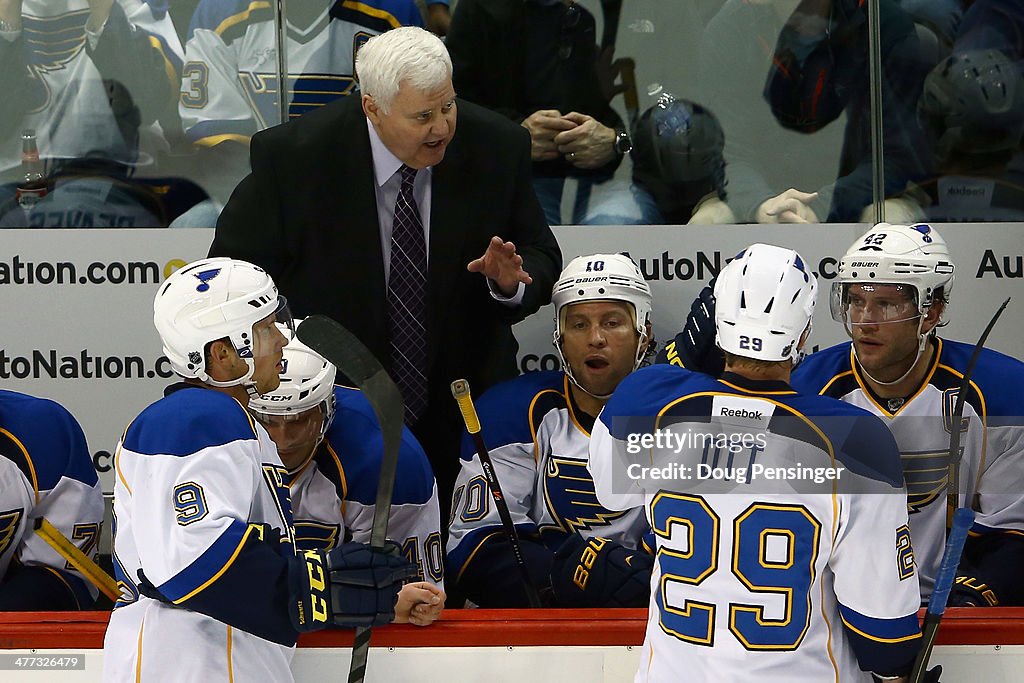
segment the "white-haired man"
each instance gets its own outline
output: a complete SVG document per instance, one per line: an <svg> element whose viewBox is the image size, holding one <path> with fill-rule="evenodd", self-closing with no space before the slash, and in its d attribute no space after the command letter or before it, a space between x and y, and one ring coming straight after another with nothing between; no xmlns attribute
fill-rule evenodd
<svg viewBox="0 0 1024 683"><path fill-rule="evenodd" d="M765 681L871 681L870 670L887 679L904 681L921 643L917 615L919 595L907 525L906 497L896 443L878 418L842 402L796 391L789 384L792 363L808 337L818 284L796 251L755 243L735 257L717 277L715 325L727 365L720 379L664 364L642 369L622 381L600 415L591 440L590 465L599 502L613 510L643 505L657 540L657 556L651 580L650 616L637 682L675 681L682 670L694 680L733 680L743 670Z"/></svg>
<svg viewBox="0 0 1024 683"><path fill-rule="evenodd" d="M250 398L277 389L286 337L274 323L290 323L290 314L271 277L262 269L242 261L220 258L196 261L173 273L157 291L153 319L171 367L185 381L169 387L164 398L145 408L126 430L116 452L113 561L120 592L104 641L104 681L187 681L219 679L291 681L290 662L298 632L334 625L371 625L406 617L412 605L395 601L404 580L416 572L404 559L353 542L328 551L296 552L287 472L267 431L245 411Z"/></svg>
<svg viewBox="0 0 1024 683"><path fill-rule="evenodd" d="M585 607L638 607L647 604L651 556L641 545L649 528L640 509L614 512L598 505L587 469L589 440L595 419L616 386L643 361L651 344L651 292L635 262L621 254L595 254L576 258L564 269L552 293L555 313L554 343L562 360L563 370L529 373L494 387L481 397L477 407L487 445L514 524L518 530L524 561L534 586L551 605ZM448 548L449 575L472 602L485 607L527 606L527 597L510 547L469 435L465 436L461 453L462 468L456 484ZM585 562L588 579L576 581Z"/></svg>
<svg viewBox="0 0 1024 683"><path fill-rule="evenodd" d="M345 98L251 138L251 174L238 186L221 216L210 254L239 257L264 267L287 293L297 315L324 314L346 326L382 361L403 392L408 423L429 456L437 479L442 509L447 507L458 466L450 454L458 448L461 421L448 387L453 378L464 377L479 391L517 374L516 343L510 326L547 303L562 258L531 187L529 134L523 128L494 113L455 98L451 61L442 41L419 27L400 27L369 39L357 52L356 67L362 98Z"/></svg>

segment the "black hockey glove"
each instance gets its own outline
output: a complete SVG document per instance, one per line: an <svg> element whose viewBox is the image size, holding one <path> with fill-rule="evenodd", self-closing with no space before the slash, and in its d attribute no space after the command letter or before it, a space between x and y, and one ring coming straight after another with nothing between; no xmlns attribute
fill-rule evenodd
<svg viewBox="0 0 1024 683"><path fill-rule="evenodd" d="M289 569L290 616L295 629L300 632L316 630L328 626L354 627L383 625L392 622L397 595L404 583L418 575L417 569L400 555L397 545L390 542L384 551L364 544L351 542L344 544L330 551L301 551Z"/></svg>
<svg viewBox="0 0 1024 683"><path fill-rule="evenodd" d="M998 606L1000 601L993 590L985 583L972 577L966 576L957 576L954 585L951 590L947 604L952 607L965 606L981 607Z"/></svg>
<svg viewBox="0 0 1024 683"><path fill-rule="evenodd" d="M555 553L551 573L551 585L556 604L561 607L647 607L650 595L650 576L654 558L641 550L630 550L605 538L587 538L575 533L570 535Z"/></svg>
<svg viewBox="0 0 1024 683"><path fill-rule="evenodd" d="M656 362L679 365L691 370L718 377L724 369L724 358L716 343L714 279L703 288L693 302L685 323L681 331L660 351Z"/></svg>

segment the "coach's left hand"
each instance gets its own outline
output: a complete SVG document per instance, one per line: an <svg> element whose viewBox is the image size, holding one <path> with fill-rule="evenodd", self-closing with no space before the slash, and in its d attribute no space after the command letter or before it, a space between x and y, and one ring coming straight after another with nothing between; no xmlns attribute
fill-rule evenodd
<svg viewBox="0 0 1024 683"><path fill-rule="evenodd" d="M484 254L467 265L467 271L481 273L486 277L494 282L498 291L505 297L512 297L516 292L520 282L527 285L532 282L532 278L523 268L523 258L516 253L515 245L511 242L506 242L497 236L493 236Z"/></svg>

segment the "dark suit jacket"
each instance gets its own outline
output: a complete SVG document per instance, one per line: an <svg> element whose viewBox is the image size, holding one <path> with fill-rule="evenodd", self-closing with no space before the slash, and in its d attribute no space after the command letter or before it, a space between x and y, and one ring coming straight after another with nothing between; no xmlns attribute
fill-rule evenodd
<svg viewBox="0 0 1024 683"><path fill-rule="evenodd" d="M518 348L510 326L549 302L552 287L561 267L561 254L531 187L529 133L504 117L464 101L459 101L456 132L443 161L433 169L428 275L428 347L429 407L414 429L435 466L443 501L458 468L458 436L461 423L448 386L456 378L468 378L476 396L490 385L518 374L515 357ZM259 264L271 274L297 316L324 313L349 328L388 368L390 357L385 280L375 196L372 156L366 121L358 97L346 97L289 123L263 131L251 139L251 174L239 184L220 217L210 256L225 255ZM492 234L514 242L534 283L527 286L522 306L511 309L492 299L483 275L466 271L466 264L484 253Z"/></svg>

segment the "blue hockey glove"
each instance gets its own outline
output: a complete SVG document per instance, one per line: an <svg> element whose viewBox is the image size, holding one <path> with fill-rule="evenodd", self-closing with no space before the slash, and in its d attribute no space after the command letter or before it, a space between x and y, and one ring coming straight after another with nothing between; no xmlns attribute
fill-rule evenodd
<svg viewBox="0 0 1024 683"><path fill-rule="evenodd" d="M675 337L659 354L656 362L673 364L716 377L720 375L724 368L724 358L716 343L715 314L714 279L703 288L693 302L685 323L682 329Z"/></svg>
<svg viewBox="0 0 1024 683"><path fill-rule="evenodd" d="M604 538L586 538L573 532L554 554L554 560L550 574L552 591L556 604L561 607L644 607L648 605L650 593L650 576L654 558L643 551L629 549Z"/></svg>
<svg viewBox="0 0 1024 683"><path fill-rule="evenodd" d="M346 543L330 551L302 551L295 559L289 570L290 614L294 628L300 632L316 630L329 626L354 627L383 625L391 622L394 617L394 607L398 593L405 582L419 575L416 567L408 562L400 554L397 546L390 542L384 551L359 543Z"/></svg>

